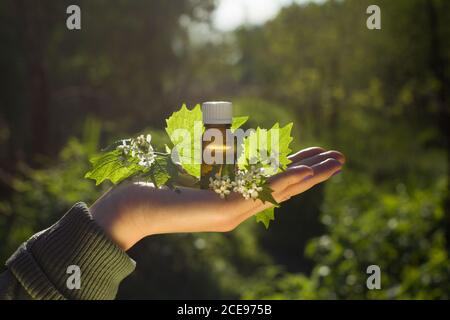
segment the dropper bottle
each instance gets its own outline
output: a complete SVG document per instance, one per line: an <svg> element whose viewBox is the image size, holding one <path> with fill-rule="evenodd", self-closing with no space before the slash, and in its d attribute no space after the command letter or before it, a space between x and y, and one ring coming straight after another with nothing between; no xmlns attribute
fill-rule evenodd
<svg viewBox="0 0 450 320"><path fill-rule="evenodd" d="M202 103L203 122L205 129L202 138L202 159L200 185L201 189L208 189L210 183L209 179L217 174L221 176L227 175L230 177L234 176L236 159L236 151L234 138L231 134L232 112L232 103L224 101L211 101Z"/></svg>

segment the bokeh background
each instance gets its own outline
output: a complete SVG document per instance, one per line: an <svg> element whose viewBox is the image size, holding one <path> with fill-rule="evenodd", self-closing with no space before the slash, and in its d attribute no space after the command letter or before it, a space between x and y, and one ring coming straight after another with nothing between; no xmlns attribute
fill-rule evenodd
<svg viewBox="0 0 450 320"><path fill-rule="evenodd" d="M224 234L188 234L155 236L143 240L128 252L138 262L136 272L122 283L119 294L122 299L145 298L423 299L449 299L450 293L449 155L450 81L450 0L356 0L311 2L286 0L244 1L218 0L126 0L52 1L2 0L0 4L0 260L4 262L25 239L56 221L76 201L91 203L108 187L98 188L84 177L90 156L115 139L151 131L158 146L165 144L164 120L184 102L191 106L206 100L232 100L238 115L251 115L251 126L294 122L295 148L318 145L343 151L349 160L342 174L286 203L276 213L276 219L268 231L251 219L232 232ZM82 31L69 31L66 27L66 7L78 3L82 13ZM380 265L382 273L382 290L366 289L366 267L372 264ZM368 30L366 9L372 3L381 7L382 30Z"/></svg>

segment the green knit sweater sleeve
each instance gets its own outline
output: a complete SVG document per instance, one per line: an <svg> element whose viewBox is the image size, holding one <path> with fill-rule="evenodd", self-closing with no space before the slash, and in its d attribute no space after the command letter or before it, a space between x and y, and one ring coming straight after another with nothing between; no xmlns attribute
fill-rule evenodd
<svg viewBox="0 0 450 320"><path fill-rule="evenodd" d="M135 263L126 253L107 237L93 219L85 203L77 203L57 222L49 228L36 234L18 248L16 252L6 262L7 271L0 275L0 299L114 299L121 281L135 270Z"/></svg>

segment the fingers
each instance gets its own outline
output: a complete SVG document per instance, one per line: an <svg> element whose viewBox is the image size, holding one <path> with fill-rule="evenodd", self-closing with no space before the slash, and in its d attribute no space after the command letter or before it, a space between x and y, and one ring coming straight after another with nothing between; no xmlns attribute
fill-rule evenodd
<svg viewBox="0 0 450 320"><path fill-rule="evenodd" d="M314 165L322 162L328 159L334 159L338 161L342 164L344 164L346 160L344 155L341 153L337 151L332 150L330 151L322 152L313 156L304 159L300 161L299 162L298 164L309 166L313 166Z"/></svg>
<svg viewBox="0 0 450 320"><path fill-rule="evenodd" d="M311 147L299 151L296 153L289 156L288 159L292 161L291 165L293 166L296 163L302 160L309 158L325 151L323 148L317 147Z"/></svg>
<svg viewBox="0 0 450 320"><path fill-rule="evenodd" d="M325 181L338 172L342 167L342 163L335 159L328 159L310 167L313 169L314 173L312 177L305 179L298 183L287 188L283 193L282 197L286 200L295 195L303 192L309 189L315 185L324 181Z"/></svg>
<svg viewBox="0 0 450 320"><path fill-rule="evenodd" d="M342 165L343 164L335 159L328 159L326 160L321 162L311 167L313 169L314 173L313 177L310 179L317 182L318 183L326 180L330 177L335 173L341 169Z"/></svg>
<svg viewBox="0 0 450 320"><path fill-rule="evenodd" d="M275 193L282 191L291 185L297 184L308 176L314 175L313 169L307 166L300 165L300 166L291 167L287 169L287 170L272 177L269 179L270 186Z"/></svg>
<svg viewBox="0 0 450 320"><path fill-rule="evenodd" d="M346 160L344 155L337 151L327 151L317 146L312 148L304 149L289 157L292 163L286 171L270 178L270 187L274 190L273 195L277 202L282 202L292 197L309 189L315 185L328 179L339 171ZM270 203L263 203L260 200L253 202L253 206L242 212L236 219L238 224L259 212L274 205Z"/></svg>

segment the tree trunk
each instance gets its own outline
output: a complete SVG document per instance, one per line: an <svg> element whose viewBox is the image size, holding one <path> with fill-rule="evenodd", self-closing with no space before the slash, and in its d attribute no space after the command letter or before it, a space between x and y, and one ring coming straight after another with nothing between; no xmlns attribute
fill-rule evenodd
<svg viewBox="0 0 450 320"><path fill-rule="evenodd" d="M430 30L430 63L434 76L440 83L440 87L437 93L437 99L439 106L439 111L438 115L439 127L441 133L441 137L444 141L447 154L447 191L445 196L444 203L445 224L446 242L447 249L450 251L450 195L448 191L448 187L450 186L450 138L450 112L449 103L450 81L448 75L446 74L447 66L447 62L442 54L441 40L439 36L440 24L437 7L434 0L427 0L426 4Z"/></svg>
<svg viewBox="0 0 450 320"><path fill-rule="evenodd" d="M21 28L20 33L26 57L27 77L26 82L29 116L29 126L25 126L30 128L29 146L27 154L27 160L31 162L36 154L48 154L49 150L49 106L50 100L48 87L47 74L44 58L45 38L43 30L45 21L44 17L45 9L40 1L31 1L17 0L16 5L16 10L17 17L21 22Z"/></svg>

